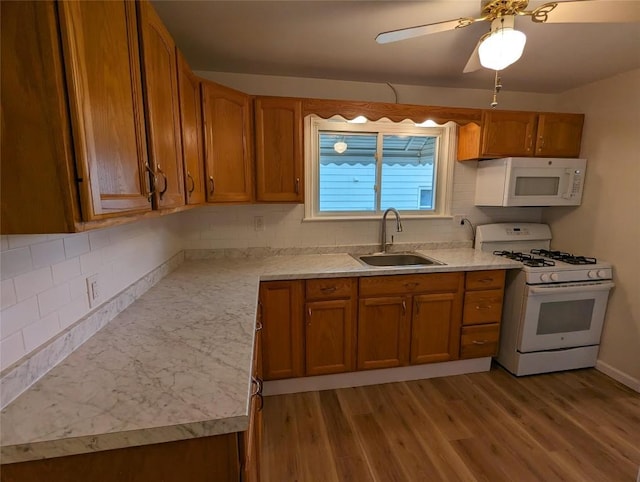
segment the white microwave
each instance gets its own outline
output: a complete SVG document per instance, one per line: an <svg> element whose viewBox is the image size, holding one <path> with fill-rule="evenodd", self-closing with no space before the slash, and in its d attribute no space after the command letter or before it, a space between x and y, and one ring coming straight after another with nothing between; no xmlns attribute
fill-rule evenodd
<svg viewBox="0 0 640 482"><path fill-rule="evenodd" d="M580 205L582 196L586 166L586 159L538 158L523 158L512 157L499 159L478 161L475 198L475 205L482 206L567 206Z"/></svg>

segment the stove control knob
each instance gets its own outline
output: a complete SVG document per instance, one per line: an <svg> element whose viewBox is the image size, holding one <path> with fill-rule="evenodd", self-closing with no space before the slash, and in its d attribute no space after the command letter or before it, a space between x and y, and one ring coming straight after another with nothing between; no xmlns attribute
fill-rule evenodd
<svg viewBox="0 0 640 482"><path fill-rule="evenodd" d="M588 275L588 278L593 279L598 278L598 272L594 270L590 270L587 275Z"/></svg>
<svg viewBox="0 0 640 482"><path fill-rule="evenodd" d="M540 280L544 282L548 282L549 280L549 275L545 273L544 273L540 275Z"/></svg>
<svg viewBox="0 0 640 482"><path fill-rule="evenodd" d="M552 281L558 281L559 277L557 273L551 273L550 277Z"/></svg>
<svg viewBox="0 0 640 482"><path fill-rule="evenodd" d="M607 272L604 270L598 270L597 272L597 276L600 278L606 278L607 276Z"/></svg>

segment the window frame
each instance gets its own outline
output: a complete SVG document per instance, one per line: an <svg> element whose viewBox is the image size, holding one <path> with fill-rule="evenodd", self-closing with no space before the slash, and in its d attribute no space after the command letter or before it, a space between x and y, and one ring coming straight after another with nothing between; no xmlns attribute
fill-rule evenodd
<svg viewBox="0 0 640 482"><path fill-rule="evenodd" d="M305 117L304 121L305 209L303 221L362 220L379 219L385 210L365 211L341 211L319 212L319 131L353 132L358 133L382 133L378 138L378 152L381 152L382 137L386 134L393 135L422 135L438 137L433 192L434 210L401 210L402 218L434 219L451 217L451 212L453 189L453 176L455 161L457 134L456 124L452 122L433 127L418 126L413 121L407 120L397 123L384 118L377 121L368 121L364 123L348 123L347 119L337 115L327 119L312 114ZM383 164L376 159L376 180L380 180ZM376 189L376 207L380 205L381 188Z"/></svg>

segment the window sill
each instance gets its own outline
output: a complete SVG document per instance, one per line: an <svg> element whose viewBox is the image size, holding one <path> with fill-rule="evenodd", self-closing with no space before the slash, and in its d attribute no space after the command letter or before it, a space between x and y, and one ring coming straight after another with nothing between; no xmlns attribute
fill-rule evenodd
<svg viewBox="0 0 640 482"><path fill-rule="evenodd" d="M353 216L349 215L343 216L333 216L311 217L304 217L301 222L322 222L329 221L333 222L338 221L381 221L382 217L382 213L378 214L373 214L369 216ZM401 211L400 215L402 220L416 219L427 220L429 219L440 220L446 219L451 220L454 216L450 214L433 214L429 215L423 214L403 214ZM392 218L388 218L390 221Z"/></svg>

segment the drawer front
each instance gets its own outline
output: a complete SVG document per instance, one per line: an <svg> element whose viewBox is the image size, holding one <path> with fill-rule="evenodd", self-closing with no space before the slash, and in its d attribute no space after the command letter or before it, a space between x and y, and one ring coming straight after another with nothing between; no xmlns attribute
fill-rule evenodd
<svg viewBox="0 0 640 482"><path fill-rule="evenodd" d="M356 278L329 278L327 279L312 279L306 281L306 299L311 300L333 299L342 298L348 298L355 294L356 290Z"/></svg>
<svg viewBox="0 0 640 482"><path fill-rule="evenodd" d="M494 356L497 354L500 329L500 325L496 323L487 325L462 327L460 358L473 358L489 356Z"/></svg>
<svg viewBox="0 0 640 482"><path fill-rule="evenodd" d="M433 274L378 276L360 278L360 296L372 296L398 294L402 295L423 292L448 292L457 291L461 284L461 280L465 273L437 273Z"/></svg>
<svg viewBox="0 0 640 482"><path fill-rule="evenodd" d="M499 323L501 319L502 306L503 302L503 291L499 289L497 290L473 291L465 293L463 317L463 325L476 324Z"/></svg>
<svg viewBox="0 0 640 482"><path fill-rule="evenodd" d="M466 283L465 290L471 290L501 289L504 287L505 277L505 270L493 270L489 271L466 272Z"/></svg>

